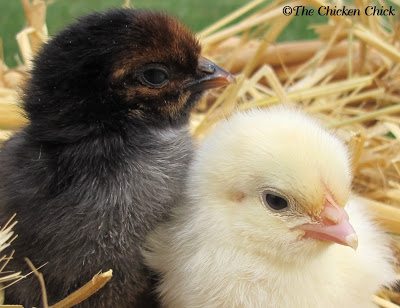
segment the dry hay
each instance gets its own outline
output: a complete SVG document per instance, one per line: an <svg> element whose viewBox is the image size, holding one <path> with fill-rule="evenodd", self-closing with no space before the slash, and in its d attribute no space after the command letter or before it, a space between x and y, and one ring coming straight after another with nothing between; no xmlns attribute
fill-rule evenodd
<svg viewBox="0 0 400 308"><path fill-rule="evenodd" d="M320 0L304 1L276 1L254 0L199 33L199 38L202 43L204 54L237 75L237 82L224 90L213 92L203 99L192 116L191 127L194 137L201 138L221 119L227 117L237 110L266 107L284 102L292 102L320 118L329 126L336 129L347 142L353 154L354 190L365 198L366 203L375 214L379 223L393 235L393 247L400 257L400 58L400 21L398 17L360 16L355 18L332 16L327 23L312 26L320 38L314 40L277 43L276 40L294 16L284 16L281 9L286 5L292 6L303 4L317 7L328 4ZM7 68L4 63L0 63L0 140L8 138L11 132L25 123L17 103L17 87L24 78L32 56L40 45L48 37L45 22L45 5L43 1L23 0L27 26L17 37L23 64L16 68ZM372 299L381 307L398 307L395 303L400 304L400 293L385 289ZM355 0L354 6L362 9L371 2ZM396 13L400 14L400 2L396 0L391 4L395 6ZM386 7L387 2L379 0L375 4ZM341 1L331 1L331 5L340 5Z"/></svg>
<svg viewBox="0 0 400 308"><path fill-rule="evenodd" d="M0 304L4 302L4 289L22 279L23 277L20 272L13 272L7 271L7 265L13 256L13 251L10 255L4 254L0 255ZM11 217L5 225L1 227L0 232L0 253L9 246L16 237L16 236L12 230L17 222L14 221L14 217Z"/></svg>

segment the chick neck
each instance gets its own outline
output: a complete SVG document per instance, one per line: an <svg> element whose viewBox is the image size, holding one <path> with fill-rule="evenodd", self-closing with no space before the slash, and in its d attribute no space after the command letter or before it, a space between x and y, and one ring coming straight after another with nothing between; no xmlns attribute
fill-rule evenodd
<svg viewBox="0 0 400 308"><path fill-rule="evenodd" d="M144 135L150 131L166 129L186 129L189 120L190 108L181 115L179 119L163 119L152 114L136 110L124 102L116 102L115 98L106 95L102 96L98 95L90 99L66 98L52 94L47 94L39 90L33 91L31 89L25 97L24 104L27 116L30 121L27 127L27 131L29 136L36 141L61 144L69 144L92 138L101 138L109 136L117 136L122 139L131 140L140 134Z"/></svg>

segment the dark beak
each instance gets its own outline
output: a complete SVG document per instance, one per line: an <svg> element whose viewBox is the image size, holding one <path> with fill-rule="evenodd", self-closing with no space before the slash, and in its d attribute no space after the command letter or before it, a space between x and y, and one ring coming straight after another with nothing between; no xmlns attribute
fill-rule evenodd
<svg viewBox="0 0 400 308"><path fill-rule="evenodd" d="M198 92L203 91L214 88L222 87L227 85L235 81L234 76L230 73L221 68L211 61L201 56L198 63L198 71L202 73L203 77L196 80L187 85L187 88L194 92Z"/></svg>

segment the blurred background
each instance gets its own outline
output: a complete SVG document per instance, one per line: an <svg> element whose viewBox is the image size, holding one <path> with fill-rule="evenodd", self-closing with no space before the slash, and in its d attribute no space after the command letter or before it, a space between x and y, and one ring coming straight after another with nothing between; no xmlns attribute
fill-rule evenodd
<svg viewBox="0 0 400 308"><path fill-rule="evenodd" d="M186 23L189 27L195 31L199 31L232 11L249 2L245 0L138 0L129 1L133 7L150 9L163 10L178 17ZM50 35L54 34L76 18L80 16L96 10L102 10L114 7L120 7L128 2L121 0L50 0L47 12L47 24ZM0 12L3 12L0 21L0 37L3 41L4 57L6 64L10 66L16 65L18 61L16 57L18 48L15 36L25 25L25 20L23 11L21 1L17 0L0 0ZM299 16L292 19L291 23L279 37L278 41L294 40L315 38L315 33L310 29L310 24L328 20L324 17L318 16Z"/></svg>

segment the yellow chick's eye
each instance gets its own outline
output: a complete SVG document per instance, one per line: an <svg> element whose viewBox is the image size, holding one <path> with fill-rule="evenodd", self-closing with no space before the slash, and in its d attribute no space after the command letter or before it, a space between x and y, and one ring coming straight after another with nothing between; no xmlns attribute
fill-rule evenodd
<svg viewBox="0 0 400 308"><path fill-rule="evenodd" d="M262 200L265 206L266 206L275 211L283 211L288 209L289 207L289 203L285 197L274 191L266 190L265 189L262 193Z"/></svg>

